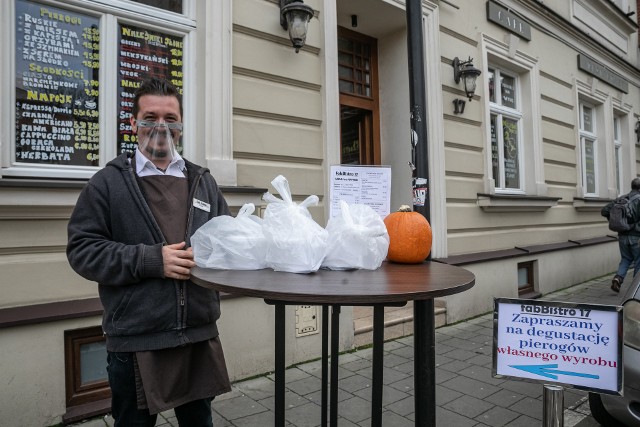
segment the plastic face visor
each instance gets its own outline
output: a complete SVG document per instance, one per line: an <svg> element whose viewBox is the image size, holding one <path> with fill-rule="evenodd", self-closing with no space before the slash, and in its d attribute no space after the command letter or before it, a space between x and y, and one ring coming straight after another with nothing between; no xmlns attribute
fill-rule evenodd
<svg viewBox="0 0 640 427"><path fill-rule="evenodd" d="M159 161L162 162L170 162L175 157L176 151L174 141L174 137L179 138L182 127L182 123L175 123L157 122L142 120L136 121L138 128L138 146L140 151L153 162Z"/></svg>

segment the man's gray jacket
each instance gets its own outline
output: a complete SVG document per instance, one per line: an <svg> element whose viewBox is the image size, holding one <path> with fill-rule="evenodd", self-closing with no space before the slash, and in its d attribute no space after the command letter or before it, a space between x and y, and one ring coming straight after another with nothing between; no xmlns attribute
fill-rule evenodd
<svg viewBox="0 0 640 427"><path fill-rule="evenodd" d="M93 176L81 193L68 226L67 257L73 269L86 279L97 282L100 298L104 308L103 327L109 351L127 352L163 349L210 339L218 335L216 322L220 315L218 292L200 287L190 282L164 278L162 247L167 243L142 193L128 158L132 153L124 153L110 162ZM214 179L208 170L185 160L190 203L185 239L189 247L192 234L214 216L229 214L228 207Z"/></svg>

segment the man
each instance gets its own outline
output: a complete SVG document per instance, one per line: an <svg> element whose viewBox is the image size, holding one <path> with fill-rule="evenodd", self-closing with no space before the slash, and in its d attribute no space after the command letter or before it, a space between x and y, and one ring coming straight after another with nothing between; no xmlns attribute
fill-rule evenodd
<svg viewBox="0 0 640 427"><path fill-rule="evenodd" d="M73 269L88 280L96 281L104 310L103 325L108 355L108 373L112 394L112 412L116 426L154 426L158 412L174 408L180 426L212 426L211 402L214 396L231 390L216 324L220 311L218 293L198 286L189 281L191 268L195 266L189 240L196 230L214 216L229 214L228 206L209 171L184 159L176 152L174 143L180 136L182 129L182 99L177 89L165 81L154 78L143 82L135 94L131 122L132 129L139 139L136 153L125 153L114 159L92 177L81 193L68 226L67 257Z"/></svg>
<svg viewBox="0 0 640 427"><path fill-rule="evenodd" d="M618 232L619 247L621 258L616 274L612 280L611 289L615 292L619 292L629 267L633 264L634 268L634 277L640 270L640 249L639 245L640 239L640 227L639 229L640 212L640 178L636 177L631 181L631 192L625 196L629 198L629 206L632 213L631 221L635 224L629 231L623 232ZM602 215L609 219L609 213L614 203L610 201L601 211Z"/></svg>

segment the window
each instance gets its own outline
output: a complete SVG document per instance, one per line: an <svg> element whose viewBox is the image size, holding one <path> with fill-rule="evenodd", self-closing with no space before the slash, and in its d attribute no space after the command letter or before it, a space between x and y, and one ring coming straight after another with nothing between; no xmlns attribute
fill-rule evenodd
<svg viewBox="0 0 640 427"><path fill-rule="evenodd" d="M478 206L487 212L528 211L532 212L545 210L557 204L557 198L547 197L547 189L543 151L541 99L538 60L517 49L512 49L502 41L483 33L482 40L482 49L484 60L482 79L483 91L479 93L484 103L484 152L485 156L484 169L484 191L478 194Z"/></svg>
<svg viewBox="0 0 640 427"><path fill-rule="evenodd" d="M580 113L580 127L579 131L580 137L581 168L582 176L582 184L585 196L597 196L597 174L598 171L597 154L598 149L597 142L595 108L591 105L581 102L579 107Z"/></svg>
<svg viewBox="0 0 640 427"><path fill-rule="evenodd" d="M377 74L377 40L339 27L338 34L338 72L340 96L341 136L341 164L368 165L380 165L379 118Z"/></svg>
<svg viewBox="0 0 640 427"><path fill-rule="evenodd" d="M99 400L109 399L111 395L106 369L107 361L106 342L100 326L90 328L66 331L64 335L65 350L66 403L68 408Z"/></svg>
<svg viewBox="0 0 640 427"><path fill-rule="evenodd" d="M196 23L183 14L185 8L182 0L166 0L157 2L120 0L88 2L81 7L61 2L40 2L33 0L15 0L15 15L11 24L14 41L12 58L15 65L15 80L10 94L14 102L7 103L4 135L11 144L5 144L0 153L1 175L55 178L87 178L121 152L134 149L136 141L129 124L133 94L141 79L151 76L165 77L182 91L185 68L185 42ZM189 126L185 124L185 133L189 133Z"/></svg>
<svg viewBox="0 0 640 427"><path fill-rule="evenodd" d="M488 68L490 113L492 178L494 179L496 192L501 191L523 191L522 182L522 147L521 126L522 114L518 107L517 77L497 68Z"/></svg>
<svg viewBox="0 0 640 427"><path fill-rule="evenodd" d="M534 264L533 260L528 262L518 263L517 267L518 277L518 293L520 297L527 296L533 296L534 292Z"/></svg>

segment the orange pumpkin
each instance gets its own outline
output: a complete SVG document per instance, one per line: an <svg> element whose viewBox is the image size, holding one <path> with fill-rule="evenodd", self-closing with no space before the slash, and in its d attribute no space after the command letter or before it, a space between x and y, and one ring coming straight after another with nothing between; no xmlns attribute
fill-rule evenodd
<svg viewBox="0 0 640 427"><path fill-rule="evenodd" d="M398 211L392 213L385 217L384 221L389 235L390 241L387 258L391 261L408 264L419 263L425 260L431 251L432 243L432 231L429 223L424 216L417 212L412 212L410 207L406 205L402 205Z"/></svg>

